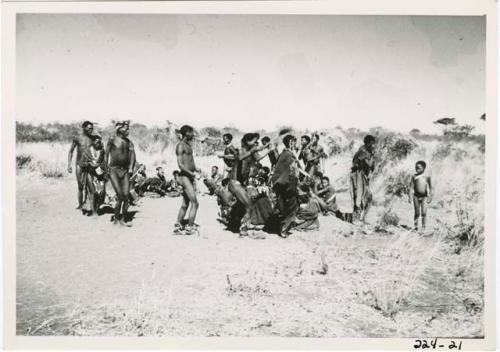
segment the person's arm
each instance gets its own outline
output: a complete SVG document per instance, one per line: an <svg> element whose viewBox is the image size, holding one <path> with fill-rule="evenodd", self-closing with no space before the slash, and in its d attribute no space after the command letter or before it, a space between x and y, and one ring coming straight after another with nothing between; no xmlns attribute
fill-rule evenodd
<svg viewBox="0 0 500 352"><path fill-rule="evenodd" d="M328 191L328 188L324 188L320 190L316 190L315 194L319 196L323 195L324 194Z"/></svg>
<svg viewBox="0 0 500 352"><path fill-rule="evenodd" d="M433 193L431 178L429 175L427 178L427 180L429 188L429 194L427 200L428 204L429 203L432 201Z"/></svg>
<svg viewBox="0 0 500 352"><path fill-rule="evenodd" d="M72 173L71 160L72 162L73 152L77 144L76 139L72 139L74 140L72 141L68 155L68 159L67 170L69 173Z"/></svg>
<svg viewBox="0 0 500 352"><path fill-rule="evenodd" d="M239 160L243 160L247 158L253 154L254 152L258 151L258 147L254 146L249 150L247 151L243 151L243 152L239 154Z"/></svg>
<svg viewBox="0 0 500 352"><path fill-rule="evenodd" d="M128 140L129 144L130 159L129 162L129 168L128 172L132 174L134 171L135 166L136 162L136 157L134 145L132 142L133 141Z"/></svg>
<svg viewBox="0 0 500 352"><path fill-rule="evenodd" d="M110 138L106 146L104 160L104 166L103 164L104 171L107 175L108 172L109 156L109 155L111 147L112 139L113 138Z"/></svg>
<svg viewBox="0 0 500 352"><path fill-rule="evenodd" d="M333 186L330 186L329 189L331 190L332 194L327 200L326 198L326 203L330 203L332 201L336 199L336 194L334 189Z"/></svg>
<svg viewBox="0 0 500 352"><path fill-rule="evenodd" d="M184 164L184 160L183 156L184 152L184 148L182 144L183 143L179 143L176 148L176 152L177 160L180 171L189 175L192 177L195 177L195 173L189 170Z"/></svg>
<svg viewBox="0 0 500 352"><path fill-rule="evenodd" d="M270 153L271 149L267 149L266 151L262 153L258 153L257 156L256 161L259 161L266 157L269 153Z"/></svg>
<svg viewBox="0 0 500 352"><path fill-rule="evenodd" d="M217 157L227 160L236 160L236 157L233 155L228 154L226 155L220 155Z"/></svg>
<svg viewBox="0 0 500 352"><path fill-rule="evenodd" d="M414 176L412 175L410 179L408 194L408 202L411 203L413 187L414 187Z"/></svg>

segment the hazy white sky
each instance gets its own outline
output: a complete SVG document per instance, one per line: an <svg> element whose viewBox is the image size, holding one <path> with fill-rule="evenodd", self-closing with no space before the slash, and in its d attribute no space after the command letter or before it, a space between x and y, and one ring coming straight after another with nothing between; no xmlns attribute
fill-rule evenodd
<svg viewBox="0 0 500 352"><path fill-rule="evenodd" d="M431 121L443 117L455 117L459 122L472 124L483 130L479 116L485 112L485 19L481 17L336 16L234 15L66 15L18 14L17 39L17 120L35 122L91 120L104 123L112 119L129 119L147 124L162 124L166 120L198 126L218 126L233 125L242 129L271 128L284 124L312 128L341 126L362 128L381 126L403 131L418 128L424 131L435 131Z"/></svg>

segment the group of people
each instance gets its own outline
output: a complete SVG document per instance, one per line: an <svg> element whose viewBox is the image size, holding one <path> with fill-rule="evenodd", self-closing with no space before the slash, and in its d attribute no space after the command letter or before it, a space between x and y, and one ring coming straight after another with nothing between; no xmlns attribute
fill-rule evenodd
<svg viewBox="0 0 500 352"><path fill-rule="evenodd" d="M319 142L320 134L302 135L299 144L297 138L288 130L283 130L275 140L267 136L262 137L257 133L244 133L239 147L233 146L233 136L227 133L222 136L224 151L219 157L223 162L223 172L215 165L203 181L208 190L208 194L216 196L219 207L219 220L231 231L238 232L240 236L248 236L263 231L286 237L294 231L312 230L319 227L318 215L332 214L347 222L359 221L364 222L372 201L370 178L375 169L375 138L368 134L364 139L364 143L354 155L350 175L351 195L353 203L353 213L343 213L337 206L335 190L324 172L323 161L327 156ZM195 222L199 206L196 181L203 172L195 164L193 148L195 132L192 126L184 125L178 131L180 139L175 149L178 168L173 174L173 180L166 181L162 167L157 168L156 177L147 178L145 166L136 163L134 145L129 138L129 123L125 121L115 123L115 135L110 138L104 148L101 136L93 133L93 124L87 120L82 126L83 133L73 139L68 156L68 172L72 172L71 162L75 147L77 151L75 172L78 185L78 208L82 208L86 200L90 203L90 211L94 216L106 197L105 183L108 179L115 190L114 225L131 226L127 218L129 204L147 191L173 197L180 196L182 201L174 227L174 235L191 235L200 232ZM425 174L426 162L418 161L416 167L416 173L411 180L411 192L415 209L415 228L420 217L425 228L426 202L430 202L432 190L430 177ZM267 157L270 168L260 162Z"/></svg>

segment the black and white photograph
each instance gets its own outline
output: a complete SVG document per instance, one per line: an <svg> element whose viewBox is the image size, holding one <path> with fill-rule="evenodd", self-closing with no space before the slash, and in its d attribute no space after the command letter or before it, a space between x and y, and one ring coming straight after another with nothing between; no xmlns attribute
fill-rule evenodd
<svg viewBox="0 0 500 352"><path fill-rule="evenodd" d="M486 103L486 16L249 14L25 13L16 14L15 29L15 123L15 326L16 336L151 337L409 338L416 345L440 340L459 349L471 339L485 339L485 239L490 235L485 224L485 181L488 119Z"/></svg>

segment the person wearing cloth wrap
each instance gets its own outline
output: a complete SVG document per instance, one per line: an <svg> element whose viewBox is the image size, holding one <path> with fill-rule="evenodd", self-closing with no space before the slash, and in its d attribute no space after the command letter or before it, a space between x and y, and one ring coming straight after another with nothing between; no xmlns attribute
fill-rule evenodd
<svg viewBox="0 0 500 352"><path fill-rule="evenodd" d="M131 226L131 224L125 222L125 218L127 213L129 202L130 180L130 176L133 172L135 164L135 152L133 143L128 139L129 131L129 124L127 120L124 122L118 122L114 125L116 134L108 140L105 153L105 168L116 194L117 200L114 211L114 225L119 224L123 226Z"/></svg>
<svg viewBox="0 0 500 352"><path fill-rule="evenodd" d="M281 153L278 159L271 181L275 193L277 197L277 206L280 216L280 224L278 234L282 237L286 237L290 234L290 230L293 225L297 213L299 208L297 188L298 180L297 174L298 166L298 161L293 152L297 141L295 137L291 135L286 135L283 139L283 143L286 147Z"/></svg>
<svg viewBox="0 0 500 352"><path fill-rule="evenodd" d="M77 209L82 209L84 202L84 189L87 177L87 173L84 166L91 162L92 160L90 149L92 142L93 124L89 121L85 121L82 125L82 134L74 137L68 154L68 164L67 169L70 174L73 170L71 164L74 149L76 148L77 151L75 165L75 172L78 188L78 204Z"/></svg>
<svg viewBox="0 0 500 352"><path fill-rule="evenodd" d="M179 235L190 235L198 233L195 223L197 212L199 206L195 190L195 173L201 171L195 165L193 154L192 142L194 138L194 130L190 125L185 125L180 128L179 132L181 136L181 140L176 147L176 154L178 166L180 170L179 175L177 178L178 185L182 186L182 203L178 214L177 221L175 225L174 234ZM184 228L184 218L188 210L190 207L187 224Z"/></svg>
<svg viewBox="0 0 500 352"><path fill-rule="evenodd" d="M372 200L372 195L369 182L371 173L374 171L374 158L375 138L368 134L364 139L364 143L354 155L350 178L351 182L351 195L354 207L353 210L353 214L363 222L364 222Z"/></svg>
<svg viewBox="0 0 500 352"><path fill-rule="evenodd" d="M235 165L233 168L229 177L231 179L228 185L228 189L245 209L245 213L241 221L240 232L240 236L247 236L249 226L251 226L251 208L253 203L247 192L246 187L251 176L256 176L258 170L257 165L258 161L266 157L270 150L268 146L260 147L258 146L259 134L255 133L246 133L242 138L240 151L234 156L235 160ZM266 152L259 154L259 152L264 149L268 149ZM229 159L229 156L225 156Z"/></svg>

